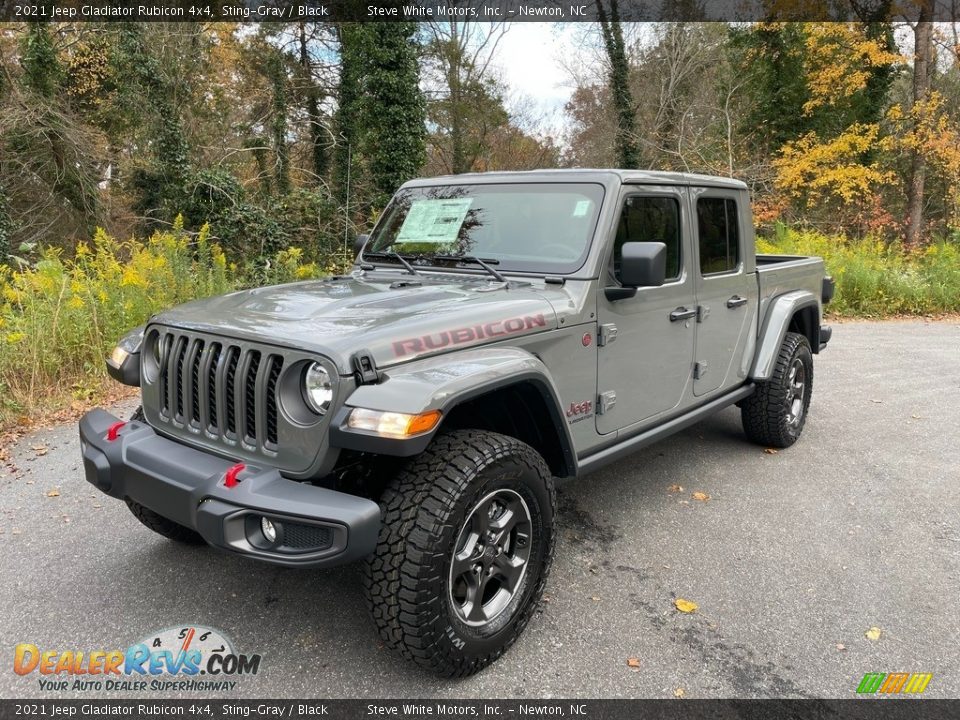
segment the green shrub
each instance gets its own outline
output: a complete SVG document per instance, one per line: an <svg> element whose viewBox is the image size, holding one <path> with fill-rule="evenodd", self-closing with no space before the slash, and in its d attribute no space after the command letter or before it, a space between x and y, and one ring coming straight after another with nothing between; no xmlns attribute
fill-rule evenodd
<svg viewBox="0 0 960 720"><path fill-rule="evenodd" d="M757 252L822 256L825 260L827 271L836 280L837 292L828 309L832 314L845 316L876 317L900 314L916 315L960 312L960 245L956 239L941 239L913 252L905 252L899 244L888 244L873 238L853 239L791 229L781 226L776 227L774 237L757 241Z"/></svg>
<svg viewBox="0 0 960 720"><path fill-rule="evenodd" d="M218 244L209 241L206 227L194 238L184 232L179 219L172 231L154 233L148 240L119 241L98 230L91 245L80 244L73 259L65 258L60 250L44 249L36 262L18 269L0 268L0 425L19 414L30 414L62 403L69 393L84 398L99 393L105 377L104 358L123 334L161 310L195 298L225 293L241 287L302 279L336 271L336 262L305 263L300 249L283 250L263 262L239 267L229 262Z"/></svg>

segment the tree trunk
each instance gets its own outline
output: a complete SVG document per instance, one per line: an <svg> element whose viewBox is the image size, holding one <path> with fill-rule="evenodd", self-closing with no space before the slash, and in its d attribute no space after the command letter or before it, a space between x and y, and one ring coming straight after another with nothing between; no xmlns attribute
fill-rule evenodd
<svg viewBox="0 0 960 720"><path fill-rule="evenodd" d="M932 55L932 0L925 0L921 6L919 20L915 29L915 46L913 76L913 101L914 105L925 100L928 96L930 83L930 63ZM923 240L923 210L926 168L925 158L919 149L912 150L907 206L908 223L905 240L908 246L918 246Z"/></svg>
<svg viewBox="0 0 960 720"><path fill-rule="evenodd" d="M599 0L597 4L598 17L610 66L609 84L616 116L616 134L615 141L618 164L623 168L638 168L640 164L640 154L636 136L636 126L635 113L631 91L629 85L629 70L618 7L617 0L609 0L609 12L604 8L603 0Z"/></svg>
<svg viewBox="0 0 960 720"><path fill-rule="evenodd" d="M467 157L466 146L463 99L461 90L462 60L459 33L455 22L451 28L450 53L448 72L448 79L450 110L451 158L451 171L455 174L466 173L471 171L470 163Z"/></svg>
<svg viewBox="0 0 960 720"><path fill-rule="evenodd" d="M312 75L306 35L306 23L300 22L299 27L299 37L300 63L303 75L304 86L304 99L305 111L309 125L311 149L311 157L315 176L318 184L328 172L328 159L324 144L324 130L320 110L320 93Z"/></svg>

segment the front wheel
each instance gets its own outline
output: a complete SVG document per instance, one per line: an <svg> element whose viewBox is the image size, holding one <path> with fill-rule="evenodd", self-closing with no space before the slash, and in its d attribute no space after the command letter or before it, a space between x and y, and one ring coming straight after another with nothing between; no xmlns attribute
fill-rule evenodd
<svg viewBox="0 0 960 720"><path fill-rule="evenodd" d="M552 558L555 497L551 474L542 457L527 445L515 439L492 432L465 430L441 435L397 476L381 498L382 527L377 552L366 561L364 581L368 605L384 641L408 659L439 675L449 677L472 675L498 658L512 645L529 621L542 594Z"/></svg>
<svg viewBox="0 0 960 720"><path fill-rule="evenodd" d="M806 337L798 333L788 332L783 340L771 378L767 381L758 384L753 394L743 401L741 408L742 423L746 434L749 439L760 444L780 448L790 447L799 438L805 423L812 393L813 381L813 359L810 346Z"/></svg>

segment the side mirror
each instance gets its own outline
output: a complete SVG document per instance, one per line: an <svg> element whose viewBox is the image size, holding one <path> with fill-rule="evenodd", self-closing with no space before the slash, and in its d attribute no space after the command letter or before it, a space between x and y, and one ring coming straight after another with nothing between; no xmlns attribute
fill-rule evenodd
<svg viewBox="0 0 960 720"><path fill-rule="evenodd" d="M666 245L661 242L626 242L621 248L620 279L623 286L628 287L654 287L664 285L666 269Z"/></svg>
<svg viewBox="0 0 960 720"><path fill-rule="evenodd" d="M355 258L359 256L364 246L369 239L369 234L361 234L356 237L354 244L354 250Z"/></svg>
<svg viewBox="0 0 960 720"><path fill-rule="evenodd" d="M661 242L627 242L621 247L620 276L621 286L605 287L605 296L610 302L634 297L638 287L654 287L664 285L666 269L666 245Z"/></svg>

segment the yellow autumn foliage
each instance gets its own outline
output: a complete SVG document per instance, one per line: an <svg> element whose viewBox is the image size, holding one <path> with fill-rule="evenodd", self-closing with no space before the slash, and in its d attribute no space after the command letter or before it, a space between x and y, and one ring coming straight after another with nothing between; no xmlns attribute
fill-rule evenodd
<svg viewBox="0 0 960 720"><path fill-rule="evenodd" d="M948 225L960 228L960 123L949 115L943 95L937 91L932 91L927 98L915 103L906 111L899 105L892 106L887 113L887 119L893 128L895 149L919 153L937 172L944 180L947 187L946 198L949 213Z"/></svg>
<svg viewBox="0 0 960 720"><path fill-rule="evenodd" d="M805 23L807 53L805 57L805 72L810 98L803 106L804 113L809 114L822 106L833 105L865 89L873 68L903 64L904 58L897 53L888 51L878 39L867 37L856 23Z"/></svg>
<svg viewBox="0 0 960 720"><path fill-rule="evenodd" d="M814 131L783 147L779 157L774 160L777 188L791 197L801 199L810 204L827 199L838 199L845 204L867 200L883 186L893 184L896 180L895 173L881 167L878 162L864 163L863 158L868 151L887 148L890 142L888 138L880 138L880 125L855 123L835 138L821 139Z"/></svg>

